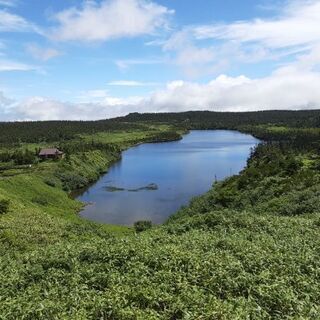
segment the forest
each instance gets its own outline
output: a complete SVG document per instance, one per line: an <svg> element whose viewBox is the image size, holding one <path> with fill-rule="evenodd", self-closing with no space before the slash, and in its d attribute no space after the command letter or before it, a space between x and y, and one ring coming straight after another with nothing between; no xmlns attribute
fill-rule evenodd
<svg viewBox="0 0 320 320"><path fill-rule="evenodd" d="M51 142L65 140L69 140L80 134L93 134L99 132L108 132L118 130L142 129L145 127L140 123L163 123L170 124L189 129L238 129L239 125L244 126L254 126L266 124L270 125L274 124L279 126L283 125L296 128L320 128L320 110L305 110L303 111L268 111L246 112L224 112L194 111L178 113L161 113L145 114L133 113L124 117L95 121L44 121L22 122L4 122L0 123L0 142L2 145L25 142Z"/></svg>
<svg viewBox="0 0 320 320"><path fill-rule="evenodd" d="M132 113L124 117L117 118L114 120L121 122L132 122L136 123L142 121L173 123L186 126L190 129L227 129L238 128L238 126L255 126L265 124L271 125L273 124L299 128L308 127L320 127L320 110L309 110L291 111L287 111L265 111L243 112L224 112L202 111L193 111L177 113L146 113L142 114L136 113Z"/></svg>
<svg viewBox="0 0 320 320"><path fill-rule="evenodd" d="M0 176L0 319L244 319L320 319L319 247L320 207L320 110L308 111L274 111L243 113L192 112L168 114L131 114L125 117L94 122L60 122L2 123L0 129L2 170ZM137 222L134 228L98 224L81 219L77 214L82 205L68 196L69 192L93 181L121 156L121 151L140 142L176 140L189 129L219 129L237 130L254 135L263 141L250 153L246 168L239 174L218 182L213 181L212 189L172 215L164 225L152 227L148 221ZM61 161L32 161L31 167L19 164L16 154L34 155L36 147L54 145L65 151L67 156Z"/></svg>

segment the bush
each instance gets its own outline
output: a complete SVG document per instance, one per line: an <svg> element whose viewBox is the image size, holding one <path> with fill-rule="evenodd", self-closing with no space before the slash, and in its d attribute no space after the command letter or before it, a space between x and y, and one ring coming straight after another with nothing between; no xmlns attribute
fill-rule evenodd
<svg viewBox="0 0 320 320"><path fill-rule="evenodd" d="M50 178L46 178L44 181L47 185L52 187L56 187L57 183L54 179Z"/></svg>
<svg viewBox="0 0 320 320"><path fill-rule="evenodd" d="M37 196L33 198L32 201L34 203L44 206L48 205L48 200L45 198L41 196Z"/></svg>
<svg viewBox="0 0 320 320"><path fill-rule="evenodd" d="M152 228L152 222L150 221L144 220L140 220L142 221L137 221L134 223L134 227L136 232L141 232L149 229Z"/></svg>
<svg viewBox="0 0 320 320"><path fill-rule="evenodd" d="M56 175L60 180L62 182L63 190L67 191L76 190L81 188L85 186L89 183L88 179L78 174L74 174L70 172L57 172Z"/></svg>
<svg viewBox="0 0 320 320"><path fill-rule="evenodd" d="M8 212L9 208L10 201L6 199L2 199L1 201L0 199L0 214L4 214Z"/></svg>

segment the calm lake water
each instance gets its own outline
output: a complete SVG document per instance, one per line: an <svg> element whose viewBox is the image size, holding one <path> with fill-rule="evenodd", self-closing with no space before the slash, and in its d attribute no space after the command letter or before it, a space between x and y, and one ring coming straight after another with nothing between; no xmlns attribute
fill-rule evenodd
<svg viewBox="0 0 320 320"><path fill-rule="evenodd" d="M251 149L260 141L251 136L234 131L218 130L204 131L192 131L184 136L182 140L173 142L143 144L123 152L122 159L111 167L108 173L104 175L93 185L80 195L76 199L89 203L80 214L85 218L95 221L113 224L126 225L131 225L138 220L151 220L156 224L162 223L182 206L188 204L191 198L204 193L210 189L215 179L221 180L231 175L236 174L244 168Z"/></svg>

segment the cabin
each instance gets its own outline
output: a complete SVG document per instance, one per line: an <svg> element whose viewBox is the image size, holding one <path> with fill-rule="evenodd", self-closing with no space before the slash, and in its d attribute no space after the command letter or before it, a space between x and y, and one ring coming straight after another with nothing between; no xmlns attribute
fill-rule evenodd
<svg viewBox="0 0 320 320"><path fill-rule="evenodd" d="M64 154L63 152L56 148L44 148L46 149L41 149L38 156L42 159L59 159L63 158Z"/></svg>

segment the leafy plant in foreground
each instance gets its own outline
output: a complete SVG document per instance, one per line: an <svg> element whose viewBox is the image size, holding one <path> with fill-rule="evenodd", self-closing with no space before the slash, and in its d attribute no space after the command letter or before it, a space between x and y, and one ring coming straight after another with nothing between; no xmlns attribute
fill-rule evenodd
<svg viewBox="0 0 320 320"><path fill-rule="evenodd" d="M0 214L4 214L8 212L9 208L10 201L6 199L2 199L1 201L0 199Z"/></svg>
<svg viewBox="0 0 320 320"><path fill-rule="evenodd" d="M140 220L142 221L137 221L134 223L134 227L136 232L141 232L152 228L152 222L150 221L144 220Z"/></svg>

